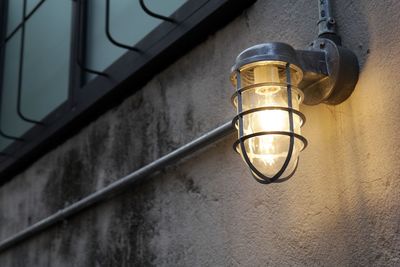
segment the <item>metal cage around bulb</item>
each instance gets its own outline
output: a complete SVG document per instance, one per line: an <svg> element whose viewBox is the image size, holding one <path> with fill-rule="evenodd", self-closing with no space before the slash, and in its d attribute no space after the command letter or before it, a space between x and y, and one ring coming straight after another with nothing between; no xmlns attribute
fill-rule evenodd
<svg viewBox="0 0 400 267"><path fill-rule="evenodd" d="M305 121L305 116L299 111L299 107L304 97L302 91L297 88L303 77L303 72L296 60L295 52L291 46L280 43L268 43L249 48L241 53L238 57L231 73L231 80L236 90L232 97L232 102L238 111L233 120L233 124L238 130L238 138L234 145L235 151L239 153L250 168L255 179L262 183L268 183L286 180L292 176L297 167L299 154L307 145L307 141L301 134L301 127Z"/></svg>

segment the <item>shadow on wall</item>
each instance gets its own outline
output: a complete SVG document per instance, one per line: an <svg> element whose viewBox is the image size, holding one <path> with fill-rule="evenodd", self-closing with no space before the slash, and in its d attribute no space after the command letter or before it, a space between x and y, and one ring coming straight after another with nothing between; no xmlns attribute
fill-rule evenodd
<svg viewBox="0 0 400 267"><path fill-rule="evenodd" d="M362 136L354 135L359 131L355 128L354 120L363 119L353 110L351 98L338 107L329 106L305 107L308 123L304 126L314 133L309 135L310 147L305 151L308 162L301 160L297 174L293 179L283 184L267 186L265 190L272 198L279 211L273 213L267 205L265 219L269 221L271 216L270 211L275 217L271 222L277 226L275 235L281 240L272 241L278 246L284 244L285 250L292 250L292 254L300 254L308 251L318 259L316 263L343 259L347 262L352 261L357 264L362 256L368 264L381 257L381 252L372 245L381 242L378 236L372 234L377 231L377 203L368 204L372 195L365 191L365 186L364 182L376 179L365 167L374 159L365 150L369 141ZM332 1L333 7L333 13L338 23L338 31L342 38L343 46L352 50L357 56L360 66L360 74L362 74L370 53L370 33L368 17L368 1L338 0ZM249 195L247 200L255 203L255 195ZM253 22L246 12L246 24ZM259 37L253 37L252 43L260 43ZM286 40L282 36L283 41L289 43L290 37ZM301 1L290 1L295 5ZM355 91L364 89L357 86ZM316 8L317 1L313 1L316 5L309 8ZM257 10L249 10L257 14ZM253 179L248 175L245 179Z"/></svg>
<svg viewBox="0 0 400 267"><path fill-rule="evenodd" d="M360 80L351 98L339 106L305 107L309 120L311 146L307 150L316 150L308 153L314 154L317 150L319 155L311 155L315 161L303 169L312 170L313 177L300 177L310 188L311 193L318 196L309 196L308 202L311 206L308 212L312 217L303 217L304 231L298 230L312 241L308 248L317 259L321 253L326 253L326 259L319 258L319 260L332 262L339 259L341 263L362 265L387 263L399 252L395 252L396 233L399 229L400 217L393 208L393 202L398 202L399 193L390 194L398 174L396 158L383 148L394 142L384 138L391 129L386 128L376 129L377 123L383 125L379 120L390 108L381 103L377 109L381 114L371 114L374 98L373 85L365 82L368 77L378 75L379 70L374 70L369 62L372 21L367 14L378 11L371 8L375 5L368 1L334 1L334 12L339 26L338 30L344 46L352 50L357 55L360 66ZM381 34L376 33L374 39Z"/></svg>
<svg viewBox="0 0 400 267"><path fill-rule="evenodd" d="M316 264L325 262L364 265L378 263L383 260L387 262L385 251L393 251L393 233L388 228L392 225L398 225L399 215L392 214L388 201L398 201L388 194L390 180L396 176L395 170L391 175L379 168L381 164L397 166L394 158L385 158L391 163L384 163L375 152L380 151L380 147L388 144L390 140L374 139L374 121L380 116L369 118L363 115L368 113L368 106L372 98L351 98L355 95L360 96L359 90L371 95L370 87L362 88L358 85L350 99L338 106L326 106L304 107L308 122L305 126L306 134L310 142L310 147L304 152L306 160L301 160L296 177L286 184L274 185L269 191L278 196L279 212L274 213L277 230L287 245L285 249L294 254L305 254L314 259ZM371 22L368 16L372 4L368 1L356 1L341 0L333 2L334 13L339 25L338 30L344 46L350 49L357 55L360 66L360 78L364 79L367 74L363 74L367 69L367 64L370 56ZM283 232L284 227L292 236ZM397 220L389 221L388 216ZM276 189L281 192L271 192ZM279 247L280 241L276 241ZM304 265L308 260L304 259ZM281 191L280 186L285 188Z"/></svg>
<svg viewBox="0 0 400 267"><path fill-rule="evenodd" d="M368 12L367 1L341 0L339 1L332 1L333 7L333 13L338 23L338 32L342 39L343 46L344 46L352 50L357 56L360 66L360 74L369 55L370 51L369 47L370 43L370 35L368 18L366 15Z"/></svg>

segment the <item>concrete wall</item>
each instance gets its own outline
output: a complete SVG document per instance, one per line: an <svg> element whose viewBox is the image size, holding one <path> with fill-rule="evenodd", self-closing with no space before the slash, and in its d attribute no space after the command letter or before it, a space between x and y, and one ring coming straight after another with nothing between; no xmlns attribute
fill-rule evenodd
<svg viewBox="0 0 400 267"><path fill-rule="evenodd" d="M400 266L400 166L398 162L400 154L399 85L400 59L399 1L336 0L334 5L344 45L356 52L361 64L360 80L351 98L339 106L302 106L307 119L303 132L311 144L301 155L300 165L294 177L289 182L264 186L254 181L243 162L232 150L233 135L215 144L153 177L140 186L128 189L125 193L82 213L0 254L0 266L267 266L309 265L344 266L353 265ZM154 78L139 92L83 129L76 135L40 159L29 168L0 188L0 241L151 161L231 119L234 113L229 101L232 90L228 81L229 69L238 53L249 46L266 41L282 41L303 49L316 35L317 4L315 0L284 0L276 1L260 0L235 20Z"/></svg>

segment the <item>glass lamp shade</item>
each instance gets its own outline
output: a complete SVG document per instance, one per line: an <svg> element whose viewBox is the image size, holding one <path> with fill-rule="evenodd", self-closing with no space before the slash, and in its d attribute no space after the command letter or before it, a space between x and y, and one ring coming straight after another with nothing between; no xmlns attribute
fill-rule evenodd
<svg viewBox="0 0 400 267"><path fill-rule="evenodd" d="M306 140L301 135L301 128L306 118L298 111L304 95L297 87L303 76L302 70L295 65L280 61L260 61L245 65L231 75L233 85L238 89L231 99L238 113L234 120L235 125L238 130L238 140L234 146L236 150L250 167L256 179L262 181L271 182L281 178L290 177L294 172L297 166L299 154L306 146Z"/></svg>

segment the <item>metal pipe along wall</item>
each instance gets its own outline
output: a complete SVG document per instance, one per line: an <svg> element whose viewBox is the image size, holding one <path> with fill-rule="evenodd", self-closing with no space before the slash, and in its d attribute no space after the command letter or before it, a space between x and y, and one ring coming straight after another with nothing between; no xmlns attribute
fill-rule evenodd
<svg viewBox="0 0 400 267"><path fill-rule="evenodd" d="M127 187L138 183L156 172L197 151L231 133L235 130L230 121L224 124L166 155L139 169L121 178L98 191L63 209L62 209L46 218L41 220L12 236L4 240L0 244L0 252L5 250L34 235L79 212L124 191Z"/></svg>

